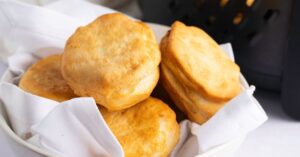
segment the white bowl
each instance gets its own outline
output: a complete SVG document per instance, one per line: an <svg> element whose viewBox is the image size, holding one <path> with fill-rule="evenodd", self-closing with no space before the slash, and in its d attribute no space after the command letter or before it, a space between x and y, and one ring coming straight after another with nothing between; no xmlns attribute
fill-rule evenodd
<svg viewBox="0 0 300 157"><path fill-rule="evenodd" d="M8 144L17 156L30 157L48 157L52 155L36 146L29 143L28 143L16 135L11 128L5 110L1 101L0 102L0 134L4 135L4 137ZM234 139L233 139L229 142L211 149L205 153L197 156L198 157L232 157L234 153L239 147L241 145L245 138L245 136L241 137L238 137ZM158 42L164 36L169 27L164 26L155 24L150 24L156 35ZM2 75L1 82L11 82L13 75L11 72L7 71ZM242 75L241 77L241 83L242 83L244 87L248 87L248 85L246 81Z"/></svg>

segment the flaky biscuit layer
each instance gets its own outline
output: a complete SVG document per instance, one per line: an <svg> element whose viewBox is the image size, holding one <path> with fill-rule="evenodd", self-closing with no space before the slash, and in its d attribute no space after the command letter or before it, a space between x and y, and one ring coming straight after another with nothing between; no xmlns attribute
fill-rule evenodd
<svg viewBox="0 0 300 157"><path fill-rule="evenodd" d="M187 80L182 80L185 84L198 91L205 97L212 100L221 100L219 101L229 100L235 96L240 92L241 88L239 79L240 71L239 67L228 57L214 40L202 30L196 27L189 27L179 22L175 22L170 30L161 43L162 61L170 66L175 66L183 73Z"/></svg>
<svg viewBox="0 0 300 157"><path fill-rule="evenodd" d="M187 115L189 119L200 124L204 123L210 118L222 107L223 107L226 102L218 102L209 100L204 97L198 92L191 89L178 81L172 72L173 71L170 71L168 67L163 64L161 66L161 76L163 83L164 88L167 90L172 99L179 108Z"/></svg>

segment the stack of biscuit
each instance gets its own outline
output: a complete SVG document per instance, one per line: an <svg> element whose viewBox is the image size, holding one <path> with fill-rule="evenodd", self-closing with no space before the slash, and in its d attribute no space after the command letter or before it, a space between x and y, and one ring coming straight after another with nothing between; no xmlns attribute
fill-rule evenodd
<svg viewBox="0 0 300 157"><path fill-rule="evenodd" d="M172 25L171 29L161 41L160 47L162 54L161 73L163 85L177 106L193 121L202 124L215 114L224 104L237 95L240 91L241 87L239 79L240 71L239 67L228 57L214 40L202 30L196 27L189 27L180 22L176 22Z"/></svg>
<svg viewBox="0 0 300 157"><path fill-rule="evenodd" d="M55 55L44 58L31 66L24 74L19 84L20 88L30 93L57 101L63 101L71 99L75 97L93 97L96 101L103 116L108 125L121 144L126 157L150 156L167 157L175 146L179 139L179 126L176 120L176 115L172 109L166 104L160 100L150 97L150 95L157 83L159 78L159 64L161 60L161 54L153 32L145 23L133 21L126 16L119 13L114 13L101 16L87 26L78 28L74 34L68 40L62 55Z"/></svg>

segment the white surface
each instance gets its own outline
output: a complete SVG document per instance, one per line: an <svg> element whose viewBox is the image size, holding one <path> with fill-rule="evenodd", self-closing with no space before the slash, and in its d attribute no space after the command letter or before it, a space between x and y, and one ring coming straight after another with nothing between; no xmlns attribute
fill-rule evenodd
<svg viewBox="0 0 300 157"><path fill-rule="evenodd" d="M287 116L283 111L281 107L280 100L280 95L277 93L272 93L264 91L258 90L256 94L257 98L260 102L267 113L269 120L259 128L253 132L249 134L247 138L237 153L235 157L300 157L300 122L292 119Z"/></svg>

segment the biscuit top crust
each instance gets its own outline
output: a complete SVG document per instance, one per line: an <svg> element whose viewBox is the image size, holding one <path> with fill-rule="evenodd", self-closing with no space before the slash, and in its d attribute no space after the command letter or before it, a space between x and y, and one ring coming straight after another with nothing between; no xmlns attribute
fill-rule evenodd
<svg viewBox="0 0 300 157"><path fill-rule="evenodd" d="M62 76L61 71L61 55L53 55L42 59L37 62L30 67L24 74L19 84L20 88L28 92L57 101L63 101L68 100L72 98L77 97L74 93L73 91L68 85Z"/></svg>
<svg viewBox="0 0 300 157"><path fill-rule="evenodd" d="M189 84L193 84L194 87L201 92L204 97L214 100L219 100L221 101L230 99L237 95L241 90L239 78L240 72L239 66L234 63L223 51L217 43L207 34L202 30L196 27L191 26L187 26L180 22L176 22L172 25L171 32L170 30L161 45L161 49L163 58L163 62L171 66L177 65L178 68L184 73L188 80Z"/></svg>
<svg viewBox="0 0 300 157"><path fill-rule="evenodd" d="M134 89L140 81L153 72L154 72L160 62L161 58L159 48L155 39L154 34L150 28L145 24L141 22L135 21L124 15L119 13L114 13L101 16L91 23L86 26L78 28L74 34L69 39L66 44L63 56L62 68L63 76L78 95L85 96L91 96L91 93L99 93L93 96L98 102L96 103L105 104L111 99L121 97L134 91Z"/></svg>

